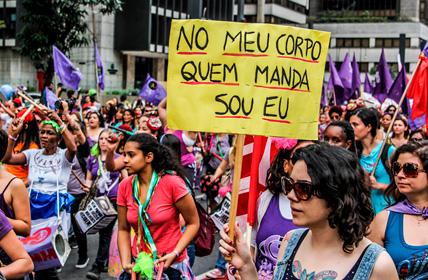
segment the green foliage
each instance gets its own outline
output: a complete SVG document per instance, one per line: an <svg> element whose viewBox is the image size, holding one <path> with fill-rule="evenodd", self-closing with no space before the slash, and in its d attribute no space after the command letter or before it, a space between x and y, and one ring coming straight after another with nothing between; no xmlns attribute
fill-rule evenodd
<svg viewBox="0 0 428 280"><path fill-rule="evenodd" d="M88 15L86 7L93 5L103 14L109 14L121 10L122 1L120 0L50 0L22 0L22 5L26 11L20 16L25 25L17 36L21 43L20 51L22 55L28 56L34 61L34 65L37 69L45 72L45 78L48 79L53 76L53 70L52 45L54 45L67 56L72 48L90 44L90 40L86 32L88 27L85 18Z"/></svg>
<svg viewBox="0 0 428 280"><path fill-rule="evenodd" d="M6 28L6 25L4 21L2 20L0 20L0 29L5 28Z"/></svg>

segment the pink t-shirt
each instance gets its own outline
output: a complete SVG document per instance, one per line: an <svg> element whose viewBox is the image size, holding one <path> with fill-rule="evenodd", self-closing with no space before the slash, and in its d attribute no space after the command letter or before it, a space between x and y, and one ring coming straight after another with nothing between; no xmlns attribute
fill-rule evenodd
<svg viewBox="0 0 428 280"><path fill-rule="evenodd" d="M153 221L151 224L147 223L149 230L157 249L158 256L161 256L164 252L168 254L172 252L182 235L179 219L179 211L175 206L175 202L187 195L189 191L184 182L179 176L165 175L159 180L158 184L155 188L148 209L148 213ZM134 202L132 182L134 176L130 176L120 183L117 199L117 205L127 207L127 220L137 234L133 241L132 250L132 254L135 258L137 255L138 216L138 205ZM185 249L176 260L175 258L175 262L181 262L186 258L187 254ZM144 243L142 237L141 242L143 247L143 251L150 252L149 248Z"/></svg>

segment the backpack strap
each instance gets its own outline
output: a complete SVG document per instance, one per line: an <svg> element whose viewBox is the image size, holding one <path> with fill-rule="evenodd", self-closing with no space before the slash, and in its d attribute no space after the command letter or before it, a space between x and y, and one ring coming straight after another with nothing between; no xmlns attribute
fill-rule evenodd
<svg viewBox="0 0 428 280"><path fill-rule="evenodd" d="M368 247L364 254L357 271L353 279L358 280L362 280L369 279L370 276L374 267L379 256L385 249L379 245L375 243L371 243Z"/></svg>
<svg viewBox="0 0 428 280"><path fill-rule="evenodd" d="M294 250L302 237L309 229L301 228L300 229L296 229L292 234L288 243L282 259L277 261L277 270L274 276L273 280L278 280L283 279L284 274L287 267L286 265L290 258Z"/></svg>

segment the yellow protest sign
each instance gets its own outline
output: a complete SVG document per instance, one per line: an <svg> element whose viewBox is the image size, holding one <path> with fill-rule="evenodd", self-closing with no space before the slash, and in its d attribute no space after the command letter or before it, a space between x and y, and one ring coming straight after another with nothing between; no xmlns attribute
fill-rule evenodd
<svg viewBox="0 0 428 280"><path fill-rule="evenodd" d="M307 139L318 139L317 124L325 65L331 33L277 25L195 20L172 20L169 49L167 94L168 98L167 107L168 127L175 129L224 133L233 133Z"/></svg>

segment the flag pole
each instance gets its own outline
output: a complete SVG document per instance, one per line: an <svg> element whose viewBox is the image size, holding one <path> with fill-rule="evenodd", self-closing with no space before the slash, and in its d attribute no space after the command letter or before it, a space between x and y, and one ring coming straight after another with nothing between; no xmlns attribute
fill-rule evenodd
<svg viewBox="0 0 428 280"><path fill-rule="evenodd" d="M55 95L57 95L58 98L59 96L59 94L57 92L57 76L55 72L54 73L54 81Z"/></svg>
<svg viewBox="0 0 428 280"><path fill-rule="evenodd" d="M250 181L250 185L248 202L247 225L246 236L247 244L251 246L251 241L252 227L254 222L255 210L255 205L257 197L258 175L259 166L260 162L261 150L261 136L254 136L254 140L252 158L251 162Z"/></svg>
<svg viewBox="0 0 428 280"><path fill-rule="evenodd" d="M390 126L389 126L385 136L381 147L377 157L374 165L373 170L370 174L374 176L377 167L388 137L392 129L394 121L395 121L399 111L405 98L406 98L407 92L412 81L415 73L416 73L419 67L422 60L419 58L415 69L413 72L409 82L408 82L397 107L391 121Z"/></svg>
<svg viewBox="0 0 428 280"><path fill-rule="evenodd" d="M94 9L94 5L91 5L92 16L93 28L93 34L94 52L94 63L95 75L96 93L97 101L101 103L100 94L100 89L98 81L98 73L97 60L95 44L96 42L96 26Z"/></svg>
<svg viewBox="0 0 428 280"><path fill-rule="evenodd" d="M234 168L234 173L233 177L232 190L231 202L229 218L229 230L228 235L233 241L234 239L235 226L237 210L239 193L241 175L243 155L243 151L245 139L245 134L237 134L237 140L235 149L236 149ZM225 256L225 260L231 260L231 256Z"/></svg>

